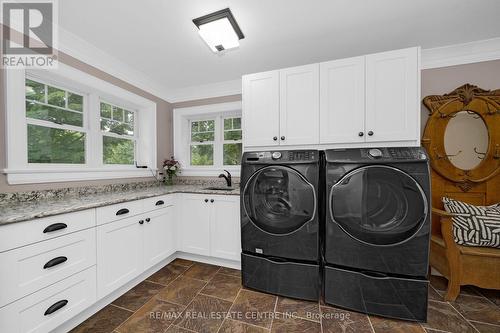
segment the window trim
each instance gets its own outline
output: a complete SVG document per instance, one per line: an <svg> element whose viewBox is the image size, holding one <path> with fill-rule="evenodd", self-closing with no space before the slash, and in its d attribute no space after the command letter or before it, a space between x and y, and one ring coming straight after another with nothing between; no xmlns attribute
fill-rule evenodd
<svg viewBox="0 0 500 333"><path fill-rule="evenodd" d="M230 102L228 103L223 103L183 108L174 109L174 156L178 159L181 164L181 175L186 176L218 176L224 168L228 170L235 176L240 176L240 165L235 166L231 165L222 165L223 159L223 119L229 117L241 117L242 102ZM191 146L190 120L206 120L209 119L215 119L214 155L214 166L190 166L190 152L188 148ZM220 160L220 165L216 162Z"/></svg>
<svg viewBox="0 0 500 333"><path fill-rule="evenodd" d="M151 177L157 172L156 127L156 103L96 77L64 64L60 63L57 69L46 70L42 69L4 69L4 76L6 120L5 124L7 156L6 168L1 171L7 175L7 183L12 184L22 184L124 178ZM87 131L86 144L86 164L35 164L27 162L27 119L25 109L25 77L41 81L46 84L83 95L86 106L84 117L84 127ZM99 149L99 143L101 139L99 102L101 99L113 104L122 105L129 110L135 110L141 119L137 122L137 130L138 144L142 149L136 149L136 160L139 165L147 165L148 169L139 169L131 165L104 165L102 157L102 142Z"/></svg>

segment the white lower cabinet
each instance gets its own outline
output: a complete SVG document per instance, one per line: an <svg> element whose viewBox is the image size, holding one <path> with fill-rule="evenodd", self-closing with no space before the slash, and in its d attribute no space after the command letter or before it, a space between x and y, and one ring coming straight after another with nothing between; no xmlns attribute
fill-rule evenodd
<svg viewBox="0 0 500 333"><path fill-rule="evenodd" d="M27 238L29 242L10 242L0 250L0 274L0 332L18 333L35 332L49 332L94 304L98 300L110 294L179 250L190 253L237 261L241 258L239 196L230 195L171 194L77 213L65 214L43 220L43 228L60 228L52 232L59 234L44 240L40 235ZM38 220L31 225L27 223L2 228L6 239L15 235L29 234L30 226L40 229ZM79 227L69 227L75 225L75 217Z"/></svg>
<svg viewBox="0 0 500 333"><path fill-rule="evenodd" d="M5 269L0 276L0 307L50 285L94 265L96 261L96 248L95 229L91 228L56 238L0 253L0 267Z"/></svg>
<svg viewBox="0 0 500 333"><path fill-rule="evenodd" d="M97 282L98 298L103 297L120 287L141 273L143 266L143 224L140 224L141 217L135 216L99 226L97 230Z"/></svg>
<svg viewBox="0 0 500 333"><path fill-rule="evenodd" d="M182 209L179 221L181 247L182 251L194 254L209 256L210 252L210 203L208 195L188 194L182 194Z"/></svg>
<svg viewBox="0 0 500 333"><path fill-rule="evenodd" d="M176 252L175 233L174 205L154 212L151 215L145 214L146 217L144 227L144 253L143 257L144 269L150 268L175 252Z"/></svg>
<svg viewBox="0 0 500 333"><path fill-rule="evenodd" d="M240 200L239 196L218 196L214 198L210 222L210 255L214 257L238 261L240 260L241 252L240 221Z"/></svg>
<svg viewBox="0 0 500 333"><path fill-rule="evenodd" d="M66 321L84 310L96 302L96 268L94 266L58 282L25 297L0 309L0 332L19 333L49 332Z"/></svg>
<svg viewBox="0 0 500 333"><path fill-rule="evenodd" d="M229 195L213 195L183 194L182 201L182 208L180 222L180 237L182 241L182 251L202 255L225 259L236 260L240 259L241 246L240 243L240 227L239 196Z"/></svg>

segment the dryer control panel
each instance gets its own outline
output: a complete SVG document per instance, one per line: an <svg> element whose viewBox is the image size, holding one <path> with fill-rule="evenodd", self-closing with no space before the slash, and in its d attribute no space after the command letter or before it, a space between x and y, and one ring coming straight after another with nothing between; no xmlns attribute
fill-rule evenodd
<svg viewBox="0 0 500 333"><path fill-rule="evenodd" d="M310 163L319 161L319 151L315 150L295 150L291 151L277 151L255 152L248 152L244 154L243 158L243 162L247 163L268 164L295 163Z"/></svg>
<svg viewBox="0 0 500 333"><path fill-rule="evenodd" d="M344 162L348 163L355 162L366 162L371 161L375 163L379 162L398 161L396 162L427 161L428 157L423 148L419 147L383 147L379 148L335 149L326 151L326 156L327 162Z"/></svg>

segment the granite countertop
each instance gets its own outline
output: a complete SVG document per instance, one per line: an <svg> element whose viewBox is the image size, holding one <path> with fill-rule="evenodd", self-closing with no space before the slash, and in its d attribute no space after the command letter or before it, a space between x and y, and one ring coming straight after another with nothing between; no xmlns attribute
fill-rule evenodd
<svg viewBox="0 0 500 333"><path fill-rule="evenodd" d="M173 185L171 186L159 185L150 187L138 189L119 191L71 196L46 199L26 201L7 201L0 204L0 226L12 223L61 214L84 210L124 202L136 200L168 194L179 193L190 193L220 195L239 195L240 191L238 187L231 191L211 190L204 189L208 185Z"/></svg>

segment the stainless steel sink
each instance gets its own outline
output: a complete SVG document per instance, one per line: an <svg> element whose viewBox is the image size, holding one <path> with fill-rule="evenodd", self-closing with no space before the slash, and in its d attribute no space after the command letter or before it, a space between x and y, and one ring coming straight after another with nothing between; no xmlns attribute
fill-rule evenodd
<svg viewBox="0 0 500 333"><path fill-rule="evenodd" d="M235 188L227 187L207 187L205 188L204 189L204 190L208 190L221 191L231 191L235 190Z"/></svg>

